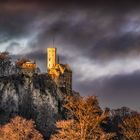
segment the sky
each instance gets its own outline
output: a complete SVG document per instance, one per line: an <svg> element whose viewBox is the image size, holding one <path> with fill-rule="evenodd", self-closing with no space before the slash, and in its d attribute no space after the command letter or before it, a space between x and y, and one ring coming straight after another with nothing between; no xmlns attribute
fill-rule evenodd
<svg viewBox="0 0 140 140"><path fill-rule="evenodd" d="M84 1L76 0L67 1L59 0L33 0L35 1L27 0L7 0L0 3L0 51L9 51L13 59L26 57L37 62L42 72L47 72L46 61L47 56L46 51L47 47L52 47L53 37L54 39L54 45L57 49L57 52L60 57L61 63L68 63L71 67L73 71L73 90L80 92L81 96L93 95L97 96L102 107L118 108L119 107L126 106L136 110L140 110L140 101L139 103L140 95L140 2L133 0L99 0L97 1L93 0L92 2L88 0Z"/></svg>

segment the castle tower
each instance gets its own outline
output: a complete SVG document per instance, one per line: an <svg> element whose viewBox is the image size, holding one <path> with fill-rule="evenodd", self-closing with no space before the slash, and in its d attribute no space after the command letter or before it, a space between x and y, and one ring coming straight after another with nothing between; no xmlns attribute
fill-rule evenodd
<svg viewBox="0 0 140 140"><path fill-rule="evenodd" d="M63 89L66 93L70 95L72 92L72 71L69 65L67 64L61 64L59 61L59 57L58 55L58 60L55 59L57 59L56 56L57 58L56 54L57 49L52 47L53 48L47 48L48 60L47 69L48 67L48 73L52 79L53 79L57 86L58 87L61 89ZM56 62L57 61L59 62Z"/></svg>
<svg viewBox="0 0 140 140"><path fill-rule="evenodd" d="M55 67L56 65L56 50L58 49L54 48L47 48L47 52L48 56L47 61L48 62L47 65L48 70Z"/></svg>

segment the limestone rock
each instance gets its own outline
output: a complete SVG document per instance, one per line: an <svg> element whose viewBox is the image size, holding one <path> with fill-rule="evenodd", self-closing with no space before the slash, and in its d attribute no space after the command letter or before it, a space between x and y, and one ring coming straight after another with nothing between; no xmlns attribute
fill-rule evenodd
<svg viewBox="0 0 140 140"><path fill-rule="evenodd" d="M64 117L63 110L63 100L64 96L68 93L61 92L63 91L57 87L55 83L50 77L47 73L45 74L40 74L38 75L36 74L31 77L25 76L21 74L18 74L2 77L0 79L0 123L3 124L7 122L12 117L17 116L15 115L20 115L28 119L33 119L36 123L38 130L43 133L46 137L50 135L53 131L55 127L54 125L56 120L60 119Z"/></svg>

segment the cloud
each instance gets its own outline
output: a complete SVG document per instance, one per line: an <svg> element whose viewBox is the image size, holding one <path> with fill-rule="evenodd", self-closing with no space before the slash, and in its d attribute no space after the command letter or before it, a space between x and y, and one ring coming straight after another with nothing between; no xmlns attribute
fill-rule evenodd
<svg viewBox="0 0 140 140"><path fill-rule="evenodd" d="M55 36L55 43L57 47L63 51L63 55L73 54L73 50L78 56L83 56L87 57L91 59L95 59L100 62L105 61L109 61L116 58L125 57L133 55L139 55L139 34L136 33L139 27L139 16L132 22L134 15L138 15L139 10L134 12L133 10L120 14L117 9L114 15L113 14L115 10L111 11L111 9L106 12L101 8L86 9L80 8L82 9L76 9L70 10L68 6L68 10L64 9L64 11L58 10L57 13L53 10L52 13L48 13L47 16L42 15L38 17L37 24L35 21L34 23L40 31L36 37L36 44L33 39L31 43L32 48L45 49L52 41L53 36ZM127 27L132 25L131 29ZM136 30L131 30L134 28Z"/></svg>
<svg viewBox="0 0 140 140"><path fill-rule="evenodd" d="M139 97L140 85L139 87L140 79L140 71L136 71L130 74L120 74L109 77L108 76L104 77L91 81L86 81L80 82L75 85L77 89L80 89L81 94L84 95L96 95L99 99L100 103L102 106L103 107L110 106L108 107L114 108L123 106L127 106L134 109L139 110L140 110L139 105Z"/></svg>
<svg viewBox="0 0 140 140"><path fill-rule="evenodd" d="M70 2L61 0L59 1L38 1L40 0L22 2L23 0L18 1L14 0L15 1L7 1L0 4L0 51L7 50L14 54L12 54L13 58L22 57L26 57L36 61L43 71L46 71L46 48L52 46L53 36L55 39L54 46L58 48L58 54L60 55L62 63L69 63L73 70L73 85L75 89L85 95L94 94L99 95L104 104L108 104L113 107L126 104L127 106L131 102L132 96L131 92L133 92L136 102L139 96L138 94L139 88L139 72L134 72L140 69L139 61L140 59L140 39L140 18L139 14L140 10L139 1L113 1L109 0L105 1L101 0L102 1L70 1ZM132 107L138 107L137 103L133 100L131 104Z"/></svg>

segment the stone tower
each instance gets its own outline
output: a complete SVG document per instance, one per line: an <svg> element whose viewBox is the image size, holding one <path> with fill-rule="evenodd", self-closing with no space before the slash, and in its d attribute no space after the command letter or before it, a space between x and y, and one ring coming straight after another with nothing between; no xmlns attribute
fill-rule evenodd
<svg viewBox="0 0 140 140"><path fill-rule="evenodd" d="M65 90L67 92L65 93L71 94L72 92L72 71L69 65L67 64L62 64L59 62L59 58L57 63L56 61L56 48L49 48L47 49L48 57L48 73L51 77L56 83L58 87Z"/></svg>
<svg viewBox="0 0 140 140"><path fill-rule="evenodd" d="M56 48L47 48L48 59L47 57L48 61L47 59L48 64L47 65L48 71L56 66Z"/></svg>

